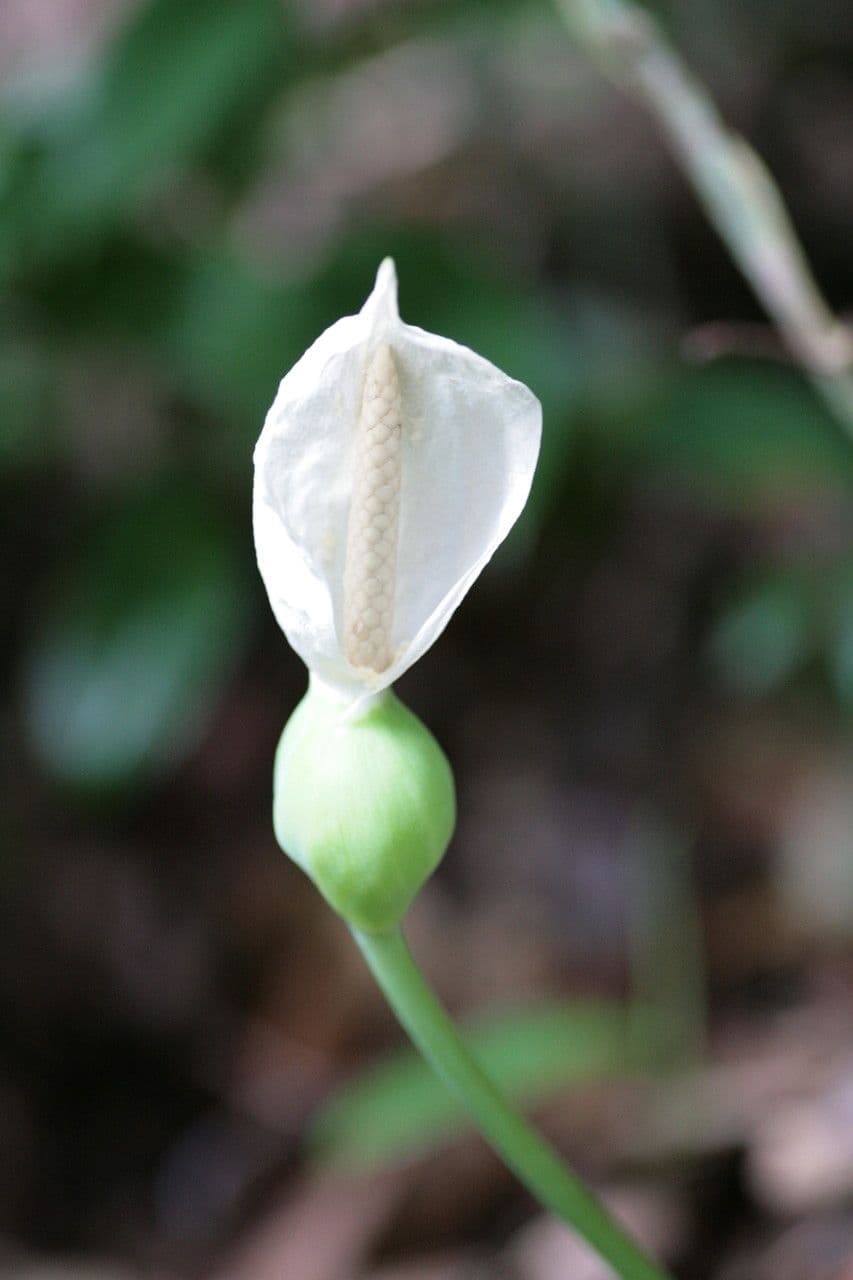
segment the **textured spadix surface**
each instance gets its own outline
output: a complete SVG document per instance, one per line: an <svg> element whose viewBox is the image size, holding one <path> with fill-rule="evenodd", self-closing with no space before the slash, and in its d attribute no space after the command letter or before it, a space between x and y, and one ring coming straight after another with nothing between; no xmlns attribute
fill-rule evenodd
<svg viewBox="0 0 853 1280"><path fill-rule="evenodd" d="M344 654L351 665L381 673L390 663L395 588L402 458L402 404L399 380L391 346L382 343L370 359L365 376L363 399L353 458L353 488L348 522L344 582Z"/></svg>
<svg viewBox="0 0 853 1280"><path fill-rule="evenodd" d="M315 677L349 700L385 688L418 659L440 634L456 607L519 515L528 496L539 449L542 409L529 389L465 347L402 322L397 309L397 284L393 262L383 261L373 290L359 314L341 319L324 332L283 379L255 450L254 527L259 566L278 622Z"/></svg>

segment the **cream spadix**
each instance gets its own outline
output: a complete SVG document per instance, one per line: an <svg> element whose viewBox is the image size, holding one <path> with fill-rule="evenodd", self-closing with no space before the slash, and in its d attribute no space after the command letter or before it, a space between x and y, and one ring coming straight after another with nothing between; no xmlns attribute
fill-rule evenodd
<svg viewBox="0 0 853 1280"><path fill-rule="evenodd" d="M402 322L397 309L397 282L391 259L380 265L374 289L358 315L342 318L322 334L283 379L255 450L254 527L259 566L276 616L287 637L317 680L349 702L387 687L427 651L519 515L529 494L541 438L541 408L534 394L465 347Z"/></svg>
<svg viewBox="0 0 853 1280"><path fill-rule="evenodd" d="M391 642L397 553L402 455L401 441L402 413L400 386L392 351L388 343L380 345L370 360L365 377L362 407L354 450L352 495L349 514L344 577L344 654L352 666L380 673L391 663Z"/></svg>

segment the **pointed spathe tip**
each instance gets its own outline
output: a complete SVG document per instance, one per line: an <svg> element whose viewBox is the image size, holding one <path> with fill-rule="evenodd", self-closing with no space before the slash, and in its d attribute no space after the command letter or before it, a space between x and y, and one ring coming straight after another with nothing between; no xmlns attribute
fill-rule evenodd
<svg viewBox="0 0 853 1280"><path fill-rule="evenodd" d="M393 287L396 292L397 285L397 276L395 263L393 257L387 256L381 262L377 272L375 288L378 290L384 288Z"/></svg>
<svg viewBox="0 0 853 1280"><path fill-rule="evenodd" d="M374 287L362 310L371 312L380 323L399 320L397 294L397 275L394 260L390 257L385 257L379 266Z"/></svg>

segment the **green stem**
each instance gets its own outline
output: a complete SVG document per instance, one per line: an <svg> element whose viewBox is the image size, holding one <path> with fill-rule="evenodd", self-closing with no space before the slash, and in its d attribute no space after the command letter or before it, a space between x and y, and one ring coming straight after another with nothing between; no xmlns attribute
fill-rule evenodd
<svg viewBox="0 0 853 1280"><path fill-rule="evenodd" d="M665 1271L647 1257L619 1227L579 1179L509 1103L476 1062L420 972L399 929L387 934L368 934L352 928L353 935L384 994L411 1039L449 1089L464 1103L486 1138L538 1200L582 1236L605 1259L624 1280L669 1280Z"/></svg>

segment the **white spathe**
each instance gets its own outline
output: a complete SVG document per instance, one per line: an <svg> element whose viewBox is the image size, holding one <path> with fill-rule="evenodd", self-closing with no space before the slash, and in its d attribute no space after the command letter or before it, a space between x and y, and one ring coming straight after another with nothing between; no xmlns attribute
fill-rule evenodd
<svg viewBox="0 0 853 1280"><path fill-rule="evenodd" d="M319 337L283 379L255 449L254 530L258 563L277 621L313 676L349 701L388 687L431 646L522 510L530 490L541 438L541 405L529 389L465 347L402 322L398 313L395 265L388 258L379 267L375 287L359 313L336 322ZM402 420L398 534L389 663L382 672L351 666L344 654L344 586L349 516L366 373L380 346L389 346L399 382Z"/></svg>

